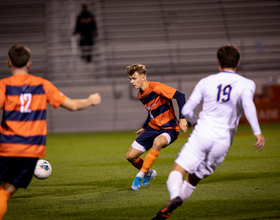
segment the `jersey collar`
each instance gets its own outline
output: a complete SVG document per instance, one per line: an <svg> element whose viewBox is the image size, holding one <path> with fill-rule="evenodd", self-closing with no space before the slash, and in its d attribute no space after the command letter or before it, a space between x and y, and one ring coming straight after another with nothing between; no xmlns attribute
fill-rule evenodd
<svg viewBox="0 0 280 220"><path fill-rule="evenodd" d="M231 71L227 70L229 71L222 71L219 73L231 73L235 74L237 72Z"/></svg>

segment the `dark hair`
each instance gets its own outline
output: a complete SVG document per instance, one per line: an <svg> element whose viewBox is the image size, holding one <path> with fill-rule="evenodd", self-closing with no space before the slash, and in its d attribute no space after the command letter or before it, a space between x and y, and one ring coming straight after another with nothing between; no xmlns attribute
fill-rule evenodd
<svg viewBox="0 0 280 220"><path fill-rule="evenodd" d="M20 44L15 44L11 46L8 53L9 58L11 61L12 65L18 68L20 68L26 66L28 62L29 62L31 57L31 53L29 49L25 46Z"/></svg>
<svg viewBox="0 0 280 220"><path fill-rule="evenodd" d="M220 63L222 69L223 68L236 68L238 64L240 58L240 54L238 49L235 45L229 44L228 44L219 48L217 52L217 57Z"/></svg>
<svg viewBox="0 0 280 220"><path fill-rule="evenodd" d="M145 76L147 72L146 69L145 65L141 64L133 64L131 65L126 67L126 73L131 76L136 72L138 72L141 76L141 74L145 74Z"/></svg>

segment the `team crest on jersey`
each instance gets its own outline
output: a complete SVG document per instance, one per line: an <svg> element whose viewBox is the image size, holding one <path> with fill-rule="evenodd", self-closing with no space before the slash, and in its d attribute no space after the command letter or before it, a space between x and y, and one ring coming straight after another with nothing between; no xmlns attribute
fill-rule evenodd
<svg viewBox="0 0 280 220"><path fill-rule="evenodd" d="M155 106L157 105L154 103L149 106L145 105L145 108L149 111Z"/></svg>

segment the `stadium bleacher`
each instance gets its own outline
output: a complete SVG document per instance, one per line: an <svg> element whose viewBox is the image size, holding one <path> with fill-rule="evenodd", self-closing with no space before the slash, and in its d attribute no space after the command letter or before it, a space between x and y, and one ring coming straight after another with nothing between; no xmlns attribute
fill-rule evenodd
<svg viewBox="0 0 280 220"><path fill-rule="evenodd" d="M182 89L188 95L193 85L199 79L204 76L217 71L216 60L216 49L223 44L232 43L237 45L241 52L241 64L239 68L239 73L247 77L256 79L258 83L269 77L275 78L279 77L280 61L280 0L231 0L227 1L219 0L176 0L172 1L164 0L153 1L147 0L136 1L122 0L90 0L86 1L76 0L51 0L47 1L37 0L18 1L14 0L0 0L0 64L1 78L9 76L11 72L6 68L7 51L12 43L22 43L31 48L33 65L29 73L41 76L49 80L72 97L87 94L93 84L100 91L104 92L103 106L98 107L103 115L95 116L86 112L69 121L70 113L49 110L49 131L95 130L128 129L136 127L142 122L129 115L131 108L136 114L143 115L147 113L137 112L140 103L131 101L132 93L127 82L125 67L133 63L142 63L147 66L149 79L157 79ZM87 3L90 9L95 15L98 27L98 35L93 51L93 62L89 63L83 62L78 44L78 37L72 35L74 29L76 17L83 3ZM88 120L95 121L99 127L87 124ZM112 102L114 107L108 108ZM117 114L113 109L118 109Z"/></svg>
<svg viewBox="0 0 280 220"><path fill-rule="evenodd" d="M79 81L83 82L93 81L99 78L123 75L125 66L137 62L143 63L149 66L149 74L201 74L208 70L214 70L212 66L215 62L215 51L218 46L224 43L234 43L242 49L244 59L241 67L248 72L260 72L279 69L280 45L280 3L276 0L262 1L240 0L222 1L188 0L190 1L175 0L171 2L166 0L154 1L145 0L132 2L127 0L116 1L110 0L92 0L88 1L89 6L95 15L98 24L99 34L93 51L94 62L90 64L83 63L80 59L80 53L77 43L78 39L72 36L75 20L83 1L39 1L31 0L23 2L3 0L0 4L0 31L1 65L6 55L6 51L10 44L18 41L29 45L33 53L34 65L32 71L53 81L62 84L66 76L68 83ZM2 76L8 75L8 71L0 65Z"/></svg>

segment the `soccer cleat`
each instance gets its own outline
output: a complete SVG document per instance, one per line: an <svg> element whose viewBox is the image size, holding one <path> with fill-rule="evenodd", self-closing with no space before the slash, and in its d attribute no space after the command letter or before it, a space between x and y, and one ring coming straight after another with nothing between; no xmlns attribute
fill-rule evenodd
<svg viewBox="0 0 280 220"><path fill-rule="evenodd" d="M139 190L140 189L140 185L143 178L144 177L138 177L136 176L131 187L132 190Z"/></svg>
<svg viewBox="0 0 280 220"><path fill-rule="evenodd" d="M151 170L151 171L150 175L146 177L145 175L142 185L141 183L141 186L149 186L150 184L150 180L155 178L157 176L157 172L155 170Z"/></svg>
<svg viewBox="0 0 280 220"><path fill-rule="evenodd" d="M156 216L155 216L150 220L163 220L168 218L172 212L183 204L183 202L182 200L179 196L173 199L169 202L158 212Z"/></svg>

